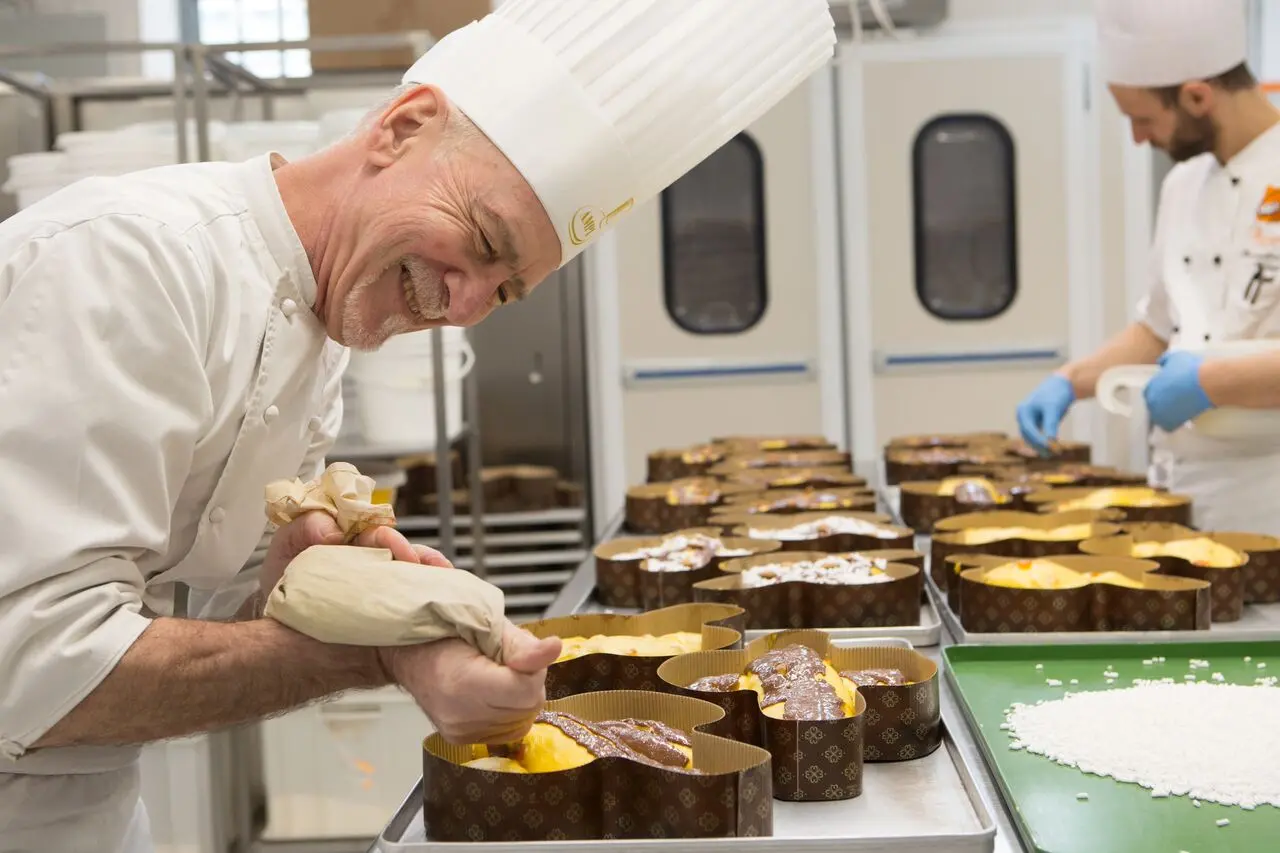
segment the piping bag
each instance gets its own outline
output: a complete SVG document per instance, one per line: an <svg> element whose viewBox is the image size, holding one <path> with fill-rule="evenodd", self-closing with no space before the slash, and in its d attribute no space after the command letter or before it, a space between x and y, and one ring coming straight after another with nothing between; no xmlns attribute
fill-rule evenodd
<svg viewBox="0 0 1280 853"><path fill-rule="evenodd" d="M467 571L396 561L389 550L348 545L313 545L294 559L268 597L264 615L324 643L381 647L411 645L459 637L495 662L502 663L503 634L507 628L503 591ZM266 515L273 524L283 525L310 511L326 512L335 519L348 544L371 527L394 525L395 515L391 505L372 503L374 481L347 463L333 463L315 481L283 480L266 486Z"/></svg>

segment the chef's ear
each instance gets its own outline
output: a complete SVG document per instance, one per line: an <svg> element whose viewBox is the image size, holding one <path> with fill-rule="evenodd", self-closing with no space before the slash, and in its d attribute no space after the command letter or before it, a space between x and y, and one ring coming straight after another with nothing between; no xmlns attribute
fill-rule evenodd
<svg viewBox="0 0 1280 853"><path fill-rule="evenodd" d="M1180 88L1178 101L1181 109L1196 118L1202 118L1210 112L1214 103L1214 89L1209 83L1202 81L1191 81L1183 84Z"/></svg>
<svg viewBox="0 0 1280 853"><path fill-rule="evenodd" d="M422 137L438 137L443 134L447 102L441 90L431 85L419 85L406 90L386 107L381 116L375 120L373 130L369 138L369 149L373 165L385 168L404 155Z"/></svg>

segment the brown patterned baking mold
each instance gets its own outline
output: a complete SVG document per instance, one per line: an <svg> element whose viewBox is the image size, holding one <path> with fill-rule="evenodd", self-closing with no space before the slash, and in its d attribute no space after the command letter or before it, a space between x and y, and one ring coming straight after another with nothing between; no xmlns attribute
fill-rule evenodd
<svg viewBox="0 0 1280 853"><path fill-rule="evenodd" d="M743 469L730 474L725 478L726 482L744 486L746 491L842 488L864 488L868 485L865 478L838 467L808 468L783 468Z"/></svg>
<svg viewBox="0 0 1280 853"><path fill-rule="evenodd" d="M741 647L748 616L741 607L731 603L700 602L673 606L637 614L583 614L532 621L521 625L537 637L588 638L599 635L628 637L659 636L680 632L700 633L702 650ZM609 690L657 690L661 686L655 675L658 666L672 655L638 656L604 653L593 653L553 663L547 670L546 689L548 698L558 699L582 693Z"/></svg>
<svg viewBox="0 0 1280 853"><path fill-rule="evenodd" d="M1111 467L1071 463L1060 463L1042 467L1034 470L1019 462L1012 464L967 464L960 467L959 476L974 475L1004 481L1057 487L1080 486L1115 486L1144 485L1148 482L1146 474L1122 471Z"/></svg>
<svg viewBox="0 0 1280 853"><path fill-rule="evenodd" d="M1010 440L1005 432L980 432L945 434L930 434L899 436L892 439L885 446L886 455L890 450L903 449L947 448L963 448L972 446L1004 443Z"/></svg>
<svg viewBox="0 0 1280 853"><path fill-rule="evenodd" d="M647 459L647 482L651 483L672 481L692 477L704 476L710 468L724 460L729 451L724 446L712 443L677 449L662 449L649 453Z"/></svg>
<svg viewBox="0 0 1280 853"><path fill-rule="evenodd" d="M1171 576L1198 579L1211 584L1212 620L1216 623L1227 623L1241 620L1245 601L1246 577L1247 566L1253 560L1249 552L1236 548L1212 533L1202 533L1171 525L1172 529L1158 531L1148 528L1139 537L1129 533L1082 541L1079 550L1085 554L1110 557L1137 556L1157 562L1162 572ZM1189 539L1209 539L1230 549L1236 558L1230 565L1216 566L1201 565L1172 554L1134 554L1138 545L1146 543L1166 543Z"/></svg>
<svg viewBox="0 0 1280 853"><path fill-rule="evenodd" d="M1046 512L1063 511L1068 503L1091 499L1105 500L1110 495L1116 502L1101 504L1099 508L1113 508L1121 511L1125 521L1166 522L1187 525L1191 525L1192 501L1189 496L1171 493L1146 486L1129 486L1125 487L1087 487L1049 488L1029 494L1026 499L1030 508ZM1147 506L1135 505L1124 495L1135 495L1139 493L1149 495L1160 503Z"/></svg>
<svg viewBox="0 0 1280 853"><path fill-rule="evenodd" d="M638 568L644 557L625 559L619 558L641 549L654 548L678 537L699 537L720 538L723 530L719 525L674 531L663 536L637 537L625 537L598 544L593 552L596 570L596 599L607 607L632 608L641 606L641 595Z"/></svg>
<svg viewBox="0 0 1280 853"><path fill-rule="evenodd" d="M850 453L834 450L790 450L732 455L707 471L710 476L727 477L744 470L786 468L790 469L819 468L837 469L849 473L853 472Z"/></svg>
<svg viewBox="0 0 1280 853"><path fill-rule="evenodd" d="M1211 596L1208 582L1159 574L1155 561L1081 555L1054 556L1047 558L1081 573L1116 572L1142 584L1141 590L1096 580L1078 588L1045 590L1008 588L985 583L984 578L990 570L1010 560L989 555L956 555L952 559L970 564L958 574L959 594L957 617L967 633L1036 633L1106 631L1178 631L1207 630L1211 623Z"/></svg>
<svg viewBox="0 0 1280 853"><path fill-rule="evenodd" d="M1003 510L965 514L951 517L938 522L931 538L930 573L936 585L945 592L953 576L943 563L949 555L960 553L979 553L1010 557L1030 558L1079 553L1078 543L1086 539L1112 535L1122 532L1116 523L1123 516L1118 510L1106 509L1049 513ZM1068 537L1044 539L1004 535L997 539L986 541L975 541L977 530L1024 528L1048 531L1077 526L1081 527Z"/></svg>
<svg viewBox="0 0 1280 853"><path fill-rule="evenodd" d="M900 549L885 549L855 553L872 561L892 580L880 583L840 585L790 581L759 587L743 587L741 574L749 569L762 566L791 564L833 557L852 557L856 554L834 554L814 552L790 552L726 561L721 567L722 576L694 586L694 600L736 605L746 610L746 630L866 628L918 625L920 620L920 604L923 591L923 573L920 566L890 561L893 555L917 553Z"/></svg>
<svg viewBox="0 0 1280 853"><path fill-rule="evenodd" d="M840 777L858 772L859 757L843 751L826 755L831 740L849 739L848 730L839 724L821 733L823 737L796 735L793 726L808 724L803 721L784 721L764 714L755 690L711 691L691 688L699 679L741 674L750 663L772 651L794 645L807 646L841 673L896 669L905 676L906 684L856 687L866 706L862 728L861 762L888 762L912 760L932 754L942 742L938 665L913 650L894 647L837 648L831 642L828 634L818 631L783 631L760 638L739 651L699 653L677 656L663 665L658 675L679 693L715 702L726 712L723 735L769 749L774 755L774 792L779 799L828 799L822 785L829 778L832 759L847 761L837 772ZM800 748L799 767L818 766L822 774L796 772L796 746ZM848 723L849 718L825 721L830 724Z"/></svg>
<svg viewBox="0 0 1280 853"><path fill-rule="evenodd" d="M1006 453L1001 443L960 447L935 447L919 449L891 448L885 454L885 483L890 486L899 485L904 482L941 480L957 475L963 465L1010 463L1017 460Z"/></svg>
<svg viewBox="0 0 1280 853"><path fill-rule="evenodd" d="M1134 522L1121 524L1123 531L1140 541L1154 533L1175 534L1185 538L1206 535L1226 546L1249 554L1249 559L1244 568L1244 603L1272 603L1280 601L1280 537L1246 532L1224 532L1216 531L1203 534L1188 527L1172 524Z"/></svg>
<svg viewBox="0 0 1280 853"><path fill-rule="evenodd" d="M638 578L641 607L648 610L694 601L693 589L696 584L720 575L720 565L729 560L750 556L775 553L781 550L781 543L772 540L750 539L736 537L720 538L722 548L704 566L686 571L664 571L646 561L639 561L634 568Z"/></svg>
<svg viewBox="0 0 1280 853"><path fill-rule="evenodd" d="M876 513L834 511L779 515L748 515L735 518L728 515L717 516L726 525L738 524L729 528L735 537L773 539L782 542L782 551L831 552L846 552L870 549L911 549L914 543L915 531L909 528L894 525L889 516ZM873 528L875 532L837 532L821 533L805 538L796 538L786 531L812 524L820 524L830 519L852 519Z"/></svg>
<svg viewBox="0 0 1280 853"><path fill-rule="evenodd" d="M713 443L739 453L745 452L749 453L800 450L832 450L837 446L824 436L818 435L764 435L760 436L731 436L712 438Z"/></svg>
<svg viewBox="0 0 1280 853"><path fill-rule="evenodd" d="M715 704L685 696L613 690L549 702L546 711L567 713L588 721L643 720L660 722L687 734L693 753L693 771L666 768L618 757L598 758L576 769L526 774L492 771L463 766L475 754L474 747L449 744L437 733L423 741L424 816L428 842L493 843L615 839L762 837L773 835L772 760L763 748L710 734L724 719L724 711Z"/></svg>
<svg viewBox="0 0 1280 853"><path fill-rule="evenodd" d="M714 509L712 519L724 514L743 515L767 514L782 515L805 512L841 510L862 511L874 511L876 504L875 492L861 487L814 489L786 489L751 491L730 496L723 505Z"/></svg>
<svg viewBox="0 0 1280 853"><path fill-rule="evenodd" d="M1022 498L1034 488L1027 485L996 481L983 477L959 475L945 480L903 482L900 486L899 514L904 524L918 531L931 531L938 521L954 515L986 509L1026 509Z"/></svg>
<svg viewBox="0 0 1280 853"><path fill-rule="evenodd" d="M1045 455L1021 439L1016 439L1006 442L1003 449L1007 454L1019 460L1031 470L1051 470L1066 464L1074 464L1089 465L1092 460L1091 446L1087 443L1056 439L1051 442L1049 454Z"/></svg>
<svg viewBox="0 0 1280 853"><path fill-rule="evenodd" d="M662 534L681 529L706 526L715 507L723 503L730 494L747 491L747 487L709 477L702 477L636 486L627 491L625 505L625 522L628 532L636 534Z"/></svg>

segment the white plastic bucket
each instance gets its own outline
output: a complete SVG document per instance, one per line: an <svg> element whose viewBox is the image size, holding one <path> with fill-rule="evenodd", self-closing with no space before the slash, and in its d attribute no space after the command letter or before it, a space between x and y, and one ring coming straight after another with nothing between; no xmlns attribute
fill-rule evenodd
<svg viewBox="0 0 1280 853"><path fill-rule="evenodd" d="M408 448L428 448L436 444L435 385L429 335L442 330L445 368L444 383L446 426L448 435L457 435L462 427L462 382L474 367L475 355L462 330L447 328L398 336L373 353L352 353L349 377L353 383L363 437L368 443Z"/></svg>

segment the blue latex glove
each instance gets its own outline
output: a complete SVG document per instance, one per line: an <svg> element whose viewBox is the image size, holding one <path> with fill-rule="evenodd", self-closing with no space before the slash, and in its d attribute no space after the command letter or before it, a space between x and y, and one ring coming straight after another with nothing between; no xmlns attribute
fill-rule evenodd
<svg viewBox="0 0 1280 853"><path fill-rule="evenodd" d="M1145 387L1143 394L1152 424L1167 432L1171 432L1214 406L1201 386L1199 379L1199 370L1204 358L1194 353L1185 351L1171 351L1161 356L1157 363L1161 369Z"/></svg>
<svg viewBox="0 0 1280 853"><path fill-rule="evenodd" d="M1046 456L1051 453L1050 442L1056 438L1060 425L1075 397L1071 383L1065 377L1055 374L1045 379L1017 408L1017 422L1024 441Z"/></svg>

